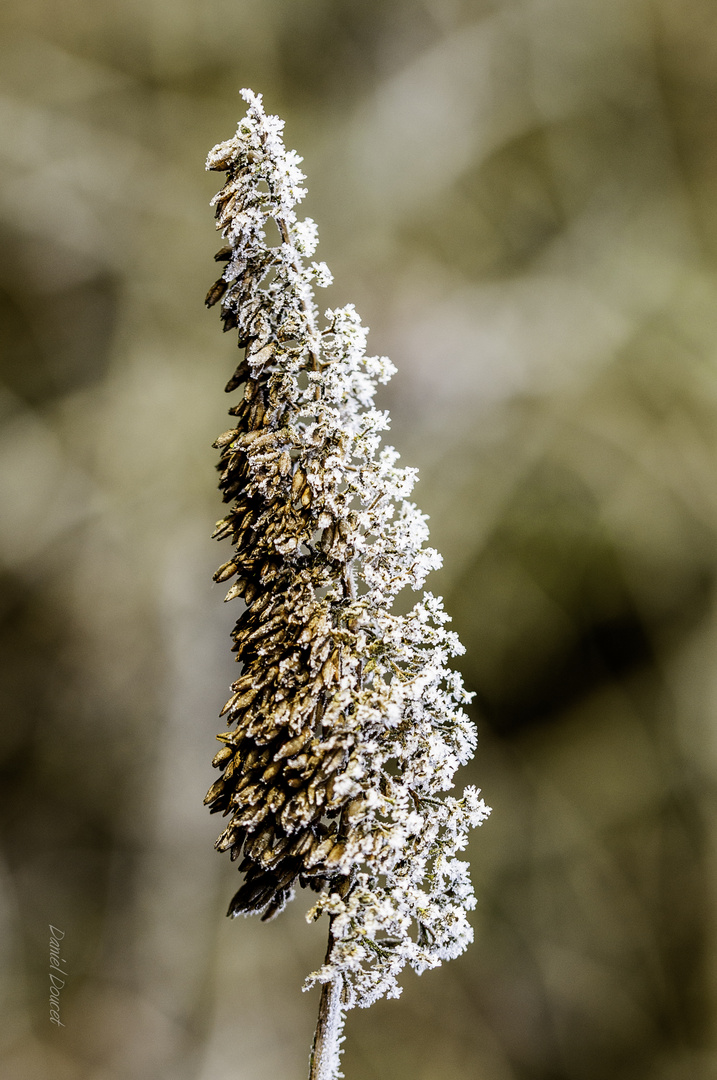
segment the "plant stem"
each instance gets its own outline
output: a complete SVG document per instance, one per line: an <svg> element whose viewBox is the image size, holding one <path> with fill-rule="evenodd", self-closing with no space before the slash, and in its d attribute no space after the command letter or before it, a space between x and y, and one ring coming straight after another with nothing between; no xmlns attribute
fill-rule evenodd
<svg viewBox="0 0 717 1080"><path fill-rule="evenodd" d="M322 984L318 1018L310 1059L309 1080L337 1080L341 1035L343 1030L344 1018L341 1007L342 989L341 975L337 974L332 981ZM333 944L333 938L330 929L326 959L328 960Z"/></svg>

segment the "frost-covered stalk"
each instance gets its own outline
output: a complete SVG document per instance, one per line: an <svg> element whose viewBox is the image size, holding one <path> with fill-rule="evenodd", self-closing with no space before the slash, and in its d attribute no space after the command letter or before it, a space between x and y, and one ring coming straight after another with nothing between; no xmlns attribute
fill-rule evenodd
<svg viewBox="0 0 717 1080"><path fill-rule="evenodd" d="M466 863L455 858L470 830L490 813L473 786L457 798L445 796L457 767L469 760L476 733L460 706L470 698L448 660L462 651L438 597L426 592L406 616L392 613L393 598L408 584L417 590L441 558L429 547L425 516L409 500L417 470L399 467L397 451L380 443L389 417L372 406L377 382L386 382L395 370L388 359L365 356L367 332L352 305L328 311L320 324L312 288L331 282L326 264L309 262L318 241L313 220L297 220L293 207L305 195L299 157L282 144L283 121L264 113L260 96L242 91L249 108L234 138L213 148L206 168L229 173L213 203L225 245L215 257L227 267L206 298L209 306L220 301L224 329L236 328L244 355L226 390L244 389L240 401L230 409L236 426L219 437L221 488L230 510L216 526L216 538L232 537L233 554L214 576L219 583L235 578L226 598L242 597L245 605L232 632L241 672L224 709L229 726L213 764L223 772L205 797L212 810L230 817L215 846L242 860L243 883L230 904L229 915L259 913L267 920L283 909L297 881L320 894L307 918L330 917L329 946L325 962L305 984L324 984L311 1067L312 1080L333 1080L338 1074L343 1009L400 994L396 977L407 962L419 973L461 953L473 936L465 914L475 903Z"/></svg>

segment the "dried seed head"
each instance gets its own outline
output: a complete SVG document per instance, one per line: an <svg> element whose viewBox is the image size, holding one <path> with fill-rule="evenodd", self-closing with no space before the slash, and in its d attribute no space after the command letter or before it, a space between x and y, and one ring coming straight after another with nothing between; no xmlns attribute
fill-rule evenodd
<svg viewBox="0 0 717 1080"><path fill-rule="evenodd" d="M213 575L218 583L237 575L225 599L243 597L244 605L231 636L241 673L222 712L236 729L222 734L214 765L224 771L206 795L212 811L233 815L215 845L238 859L244 879L227 912L274 917L290 898L296 881L320 894L310 916L337 915L330 956L309 981L343 980L347 1004L365 1004L396 989L396 973L407 961L420 971L462 951L471 936L465 914L474 901L464 865L456 858L470 828L489 812L472 787L459 798L445 798L457 767L469 758L476 736L461 707L469 698L446 659L461 650L438 598L427 592L405 616L393 614L393 600L405 585L418 590L440 559L427 544L426 519L408 499L416 471L400 467L396 452L379 444L387 419L372 406L376 385L389 379L394 368L386 358L366 356L366 331L352 305L327 312L325 328L317 325L313 289L329 278L317 262L306 267L318 240L314 222L298 220L294 209L303 192L297 158L282 146L280 121L264 114L260 98L244 91L249 108L234 138L213 148L206 167L229 173L214 202L224 244L216 259L229 264L206 298L210 306L220 301L224 329L236 328L245 355L227 385L228 392L244 385L243 397L229 409L237 424L216 439L222 496L232 507L213 535L233 538L233 554ZM263 230L273 221L283 242L271 248Z"/></svg>

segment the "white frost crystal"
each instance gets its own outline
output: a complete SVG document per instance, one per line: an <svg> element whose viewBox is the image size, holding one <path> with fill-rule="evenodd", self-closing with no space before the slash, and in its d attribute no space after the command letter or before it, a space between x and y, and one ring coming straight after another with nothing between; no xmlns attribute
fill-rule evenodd
<svg viewBox="0 0 717 1080"><path fill-rule="evenodd" d="M266 919L281 910L297 882L320 893L308 917L330 916L330 947L325 964L306 980L343 986L343 1009L401 993L396 978L407 963L419 972L460 954L473 937L466 915L475 903L466 863L455 857L490 811L471 786L458 798L448 796L456 769L470 758L475 746L475 729L461 708L469 699L459 675L447 665L462 649L439 599L426 591L406 616L392 613L393 598L407 585L418 591L441 558L427 543L426 518L409 499L418 474L400 465L397 451L380 443L389 416L373 407L375 388L396 370L387 358L366 356L367 331L352 305L327 311L320 323L312 288L332 282L326 264L310 262L319 238L313 220L298 221L294 209L305 193L299 157L282 145L282 121L263 112L261 97L244 90L248 110L233 138L213 148L206 166L229 174L214 202L225 247L216 257L227 264L206 302L219 303L226 330L237 327L244 357L227 389L244 388L243 399L231 411L237 426L218 439L223 497L232 506L215 535L233 537L235 552L214 577L222 582L237 575L227 597L243 596L246 605L233 634L242 671L225 710L234 729L223 733L215 763L224 773L206 796L213 809L231 817L216 846L243 857L244 883L232 902L230 914L262 913ZM278 227L278 243L267 240L266 225Z"/></svg>

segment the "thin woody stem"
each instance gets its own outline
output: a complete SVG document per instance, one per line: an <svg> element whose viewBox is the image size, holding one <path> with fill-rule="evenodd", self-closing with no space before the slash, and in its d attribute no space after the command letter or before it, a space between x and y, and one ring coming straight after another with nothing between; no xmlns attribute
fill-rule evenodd
<svg viewBox="0 0 717 1080"><path fill-rule="evenodd" d="M309 1080L336 1080L340 1050L339 1046L344 1024L344 1018L341 1007L342 989L341 976L337 974L334 979L322 985L317 1024L310 1059ZM333 946L333 937L330 929L326 958L327 962Z"/></svg>

